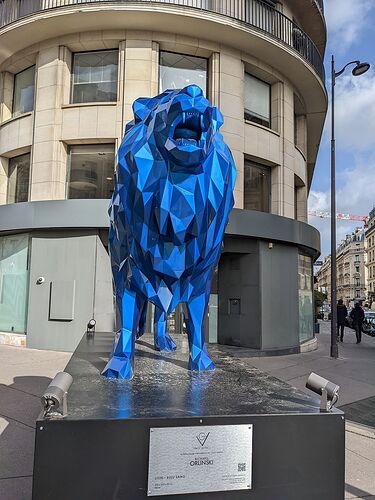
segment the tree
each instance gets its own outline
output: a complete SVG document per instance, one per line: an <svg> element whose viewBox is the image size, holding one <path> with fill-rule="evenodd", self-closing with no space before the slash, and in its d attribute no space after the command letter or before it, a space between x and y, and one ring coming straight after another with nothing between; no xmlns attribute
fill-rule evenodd
<svg viewBox="0 0 375 500"><path fill-rule="evenodd" d="M315 289L314 292L314 310L315 322L317 322L317 321L319 310L323 305L325 301L327 298L327 294L319 291Z"/></svg>

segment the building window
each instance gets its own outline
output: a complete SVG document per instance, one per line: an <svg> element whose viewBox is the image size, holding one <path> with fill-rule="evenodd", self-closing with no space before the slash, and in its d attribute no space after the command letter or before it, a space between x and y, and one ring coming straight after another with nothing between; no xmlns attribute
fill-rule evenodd
<svg viewBox="0 0 375 500"><path fill-rule="evenodd" d="M115 102L117 98L118 70L118 50L109 50L107 51L102 51L78 53L74 54L73 59L71 98L71 103L102 102Z"/></svg>
<svg viewBox="0 0 375 500"><path fill-rule="evenodd" d="M356 278L356 286L360 286L360 278Z"/></svg>
<svg viewBox="0 0 375 500"><path fill-rule="evenodd" d="M267 83L245 72L245 106L244 115L245 119L262 125L270 128L271 124L270 116L271 100L271 86Z"/></svg>
<svg viewBox="0 0 375 500"><path fill-rule="evenodd" d="M15 117L25 113L33 111L34 107L35 78L35 66L33 66L15 75L14 80L13 107L12 111L13 117Z"/></svg>
<svg viewBox="0 0 375 500"><path fill-rule="evenodd" d="M357 273L359 273L359 266L356 265L355 268Z"/></svg>
<svg viewBox="0 0 375 500"><path fill-rule="evenodd" d="M355 255L355 262L359 262L360 258L359 260L359 255Z"/></svg>
<svg viewBox="0 0 375 500"><path fill-rule="evenodd" d="M176 53L161 51L160 54L160 75L159 88L160 92L170 89L181 89L192 84L198 85L202 90L206 97L207 91L207 59L193 56Z"/></svg>
<svg viewBox="0 0 375 500"><path fill-rule="evenodd" d="M9 161L9 167L7 199L7 203L28 202L30 167L30 153L12 158Z"/></svg>
<svg viewBox="0 0 375 500"><path fill-rule="evenodd" d="M28 287L28 256L29 236L24 234L19 235L15 235L0 237L0 331L20 333L23 334L26 330L26 318Z"/></svg>
<svg viewBox="0 0 375 500"><path fill-rule="evenodd" d="M271 169L265 166L259 165L249 161L245 161L244 172L244 208L247 210L255 210L265 212L270 212L271 198Z"/></svg>
<svg viewBox="0 0 375 500"><path fill-rule="evenodd" d="M105 145L100 145L72 146L69 151L68 185L67 190L68 199L106 199L110 198L113 192L114 180L114 166L115 156L114 145Z"/></svg>
<svg viewBox="0 0 375 500"><path fill-rule="evenodd" d="M313 288L312 284L313 282L312 261L311 257L299 253L298 260L299 292L298 290L299 302L299 335L301 343L306 341L313 337Z"/></svg>

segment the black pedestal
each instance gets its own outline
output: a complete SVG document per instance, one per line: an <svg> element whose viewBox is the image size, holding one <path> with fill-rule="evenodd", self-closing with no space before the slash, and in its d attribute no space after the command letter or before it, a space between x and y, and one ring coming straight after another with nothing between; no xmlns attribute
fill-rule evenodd
<svg viewBox="0 0 375 500"><path fill-rule="evenodd" d="M92 339L83 338L66 369L74 378L68 397L68 416L63 419L38 419L36 426L36 440L33 491L33 500L147 500L150 428L198 426L253 424L252 490L248 490L161 496L154 498L212 500L240 500L245 498L263 500L342 500L344 496L344 418L342 412L319 413L319 401L256 369L246 367L242 361L220 351L220 346L210 346L210 352L218 368L213 372L192 373L187 370L188 347L185 336L176 336L178 351L169 355L153 351L151 337L143 337L137 343L135 376L132 381L106 379L99 374L106 362L114 335L97 333Z"/></svg>

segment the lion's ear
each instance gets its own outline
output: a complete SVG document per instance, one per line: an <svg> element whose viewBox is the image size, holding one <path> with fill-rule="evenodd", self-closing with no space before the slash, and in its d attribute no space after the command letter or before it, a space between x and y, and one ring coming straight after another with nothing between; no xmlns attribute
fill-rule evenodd
<svg viewBox="0 0 375 500"><path fill-rule="evenodd" d="M212 117L213 127L215 131L218 131L223 124L224 122L223 116L219 109L215 107L213 108Z"/></svg>
<svg viewBox="0 0 375 500"><path fill-rule="evenodd" d="M135 123L137 123L146 119L149 114L151 110L151 104L152 98L137 98L133 103L133 107L132 105L134 115Z"/></svg>

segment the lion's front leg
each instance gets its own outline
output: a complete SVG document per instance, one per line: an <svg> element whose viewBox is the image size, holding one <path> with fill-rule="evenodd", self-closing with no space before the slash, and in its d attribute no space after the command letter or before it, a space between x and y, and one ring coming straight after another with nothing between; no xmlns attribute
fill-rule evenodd
<svg viewBox="0 0 375 500"><path fill-rule="evenodd" d="M135 340L140 317L144 304L144 299L132 291L125 289L122 297L118 297L116 301L117 311L117 317L120 324L114 343L110 359L107 364L102 373L105 376L109 378L124 378L131 379L133 375L134 365Z"/></svg>
<svg viewBox="0 0 375 500"><path fill-rule="evenodd" d="M209 296L202 294L192 298L185 306L185 315L189 345L189 349L190 353L188 366L190 370L212 370L216 368L209 356L205 341L205 334L204 330L205 316L207 308Z"/></svg>
<svg viewBox="0 0 375 500"><path fill-rule="evenodd" d="M154 320L154 344L155 350L162 351L170 352L176 350L176 345L172 339L167 332L167 316L165 312L161 309L155 306Z"/></svg>

